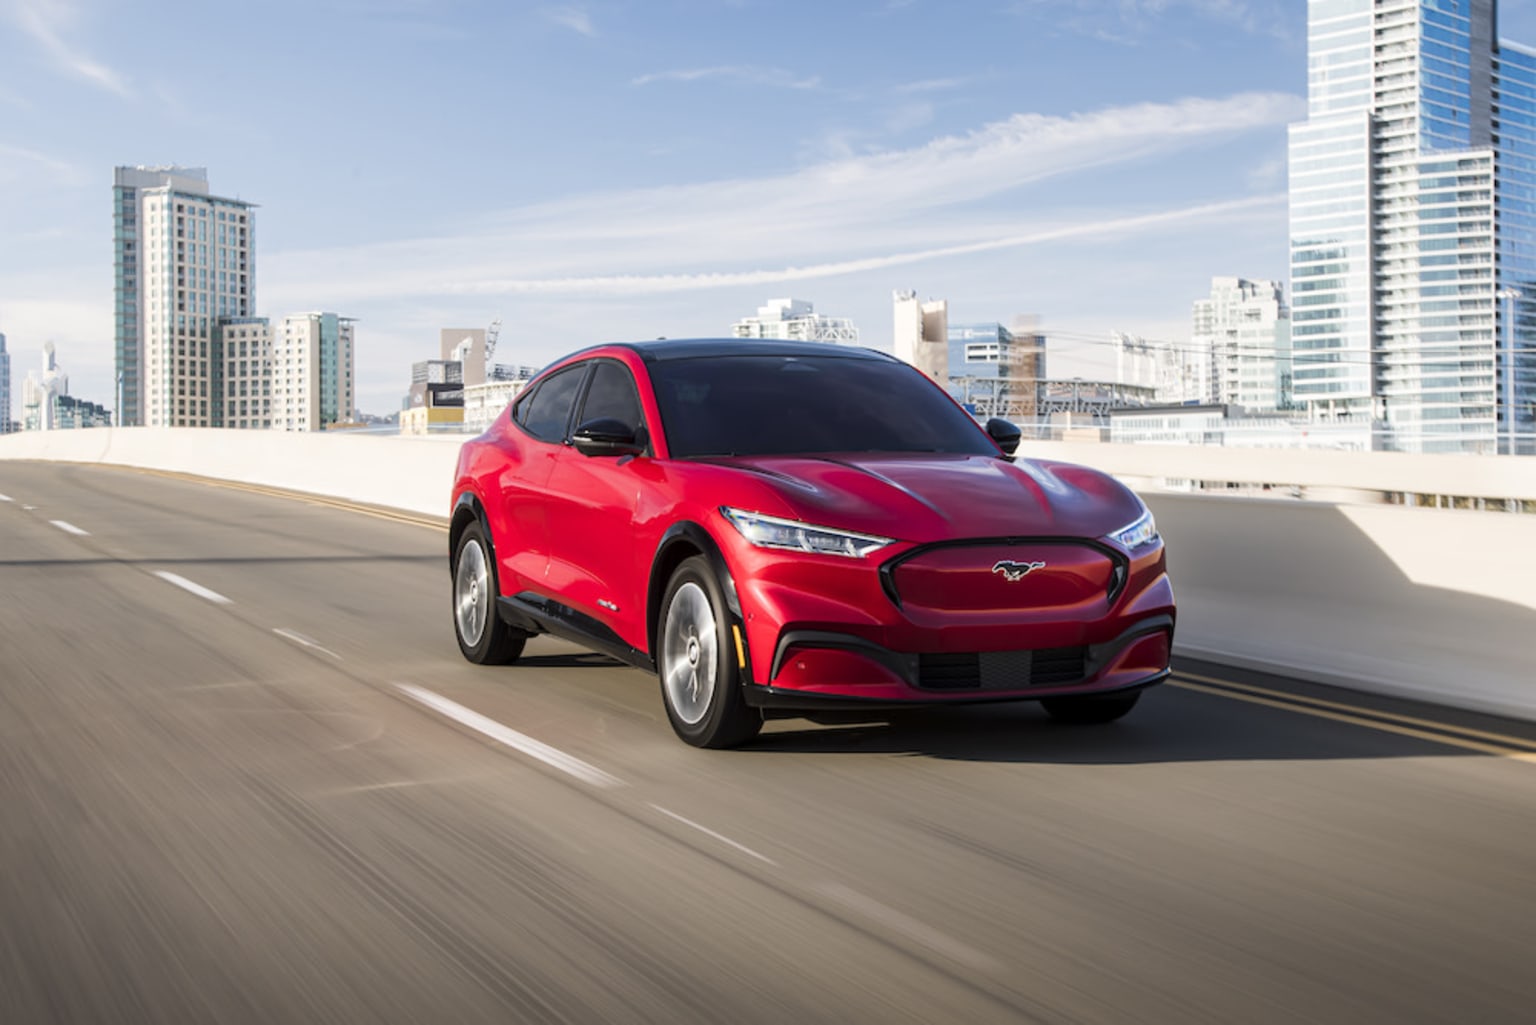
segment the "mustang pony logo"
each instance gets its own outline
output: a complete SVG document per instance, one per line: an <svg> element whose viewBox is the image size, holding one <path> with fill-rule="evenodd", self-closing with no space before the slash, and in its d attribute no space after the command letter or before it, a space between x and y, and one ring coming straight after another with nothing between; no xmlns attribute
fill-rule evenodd
<svg viewBox="0 0 1536 1025"><path fill-rule="evenodd" d="M992 568L993 573L1001 572L1007 582L1016 582L1032 572L1044 568L1046 563L1042 561L1026 562L1017 562L1009 560L1000 560Z"/></svg>

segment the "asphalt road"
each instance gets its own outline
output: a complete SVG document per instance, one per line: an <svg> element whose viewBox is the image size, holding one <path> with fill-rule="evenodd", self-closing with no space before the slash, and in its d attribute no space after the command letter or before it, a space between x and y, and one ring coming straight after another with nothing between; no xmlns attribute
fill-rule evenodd
<svg viewBox="0 0 1536 1025"><path fill-rule="evenodd" d="M0 462L0 1022L692 1022L1513 1023L1536 1021L1536 734L1529 726L1189 664L1118 725L1063 728L1029 705L982 708L842 728L778 721L748 750L697 752L670 735L654 678L541 637L517 667L483 670L460 659L451 632L443 530L310 502L114 469Z"/></svg>

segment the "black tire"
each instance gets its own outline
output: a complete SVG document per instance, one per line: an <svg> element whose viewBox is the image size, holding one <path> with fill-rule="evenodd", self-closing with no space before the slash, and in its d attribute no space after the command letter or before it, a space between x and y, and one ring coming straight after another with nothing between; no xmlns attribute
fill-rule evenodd
<svg viewBox="0 0 1536 1025"><path fill-rule="evenodd" d="M745 704L727 607L719 583L704 557L694 556L682 561L671 577L662 602L656 642L656 662L664 706L675 733L687 743L702 748L729 748L756 737L764 722L760 712Z"/></svg>
<svg viewBox="0 0 1536 1025"><path fill-rule="evenodd" d="M1092 696L1047 698L1040 701L1047 713L1058 722L1076 725L1092 725L1108 723L1120 719L1131 711L1140 699L1141 693L1137 691L1129 694L1113 694L1100 697Z"/></svg>
<svg viewBox="0 0 1536 1025"><path fill-rule="evenodd" d="M451 564L452 606L455 633L461 652L467 660L475 664L496 665L512 663L522 654L528 635L502 621L497 611L499 589L494 552L481 524L477 521L466 528L458 541Z"/></svg>

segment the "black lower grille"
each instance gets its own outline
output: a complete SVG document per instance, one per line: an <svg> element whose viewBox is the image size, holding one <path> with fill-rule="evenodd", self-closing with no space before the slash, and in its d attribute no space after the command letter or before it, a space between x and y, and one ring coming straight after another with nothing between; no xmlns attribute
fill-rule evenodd
<svg viewBox="0 0 1536 1025"><path fill-rule="evenodd" d="M982 690L1013 690L1037 687L1069 685L1082 679L1085 675L1086 648L1070 647L1003 652L923 654L919 656L919 686L927 689L947 691Z"/></svg>

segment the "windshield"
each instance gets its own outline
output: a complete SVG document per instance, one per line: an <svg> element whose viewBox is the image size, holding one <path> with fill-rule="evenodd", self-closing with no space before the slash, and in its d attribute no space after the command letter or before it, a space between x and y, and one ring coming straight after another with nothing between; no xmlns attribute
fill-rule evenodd
<svg viewBox="0 0 1536 1025"><path fill-rule="evenodd" d="M650 372L671 456L680 458L721 455L785 455L837 452L934 452L994 455L998 452L982 431L941 389L907 364L845 357L789 356L725 356L652 362Z"/></svg>

